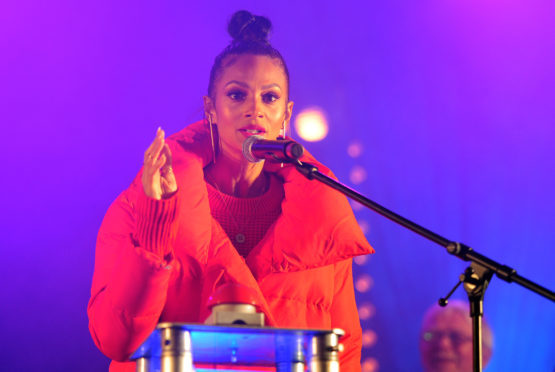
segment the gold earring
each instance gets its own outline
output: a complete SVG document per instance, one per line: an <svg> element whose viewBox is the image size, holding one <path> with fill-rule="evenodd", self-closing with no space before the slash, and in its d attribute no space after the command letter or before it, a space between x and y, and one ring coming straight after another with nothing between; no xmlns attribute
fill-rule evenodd
<svg viewBox="0 0 555 372"><path fill-rule="evenodd" d="M285 127L285 120L282 124L282 126L280 130L279 138L284 139L285 139L286 134Z"/></svg>
<svg viewBox="0 0 555 372"><path fill-rule="evenodd" d="M210 131L211 143L212 148L213 152L213 164L216 164L216 150L215 145L213 125L211 120L211 116L209 114L208 116L208 122Z"/></svg>
<svg viewBox="0 0 555 372"><path fill-rule="evenodd" d="M279 139L281 139L285 140L286 136L285 126L286 127L285 121L284 121L280 130L280 134ZM282 168L284 167L284 163L282 162L281 161L280 167Z"/></svg>

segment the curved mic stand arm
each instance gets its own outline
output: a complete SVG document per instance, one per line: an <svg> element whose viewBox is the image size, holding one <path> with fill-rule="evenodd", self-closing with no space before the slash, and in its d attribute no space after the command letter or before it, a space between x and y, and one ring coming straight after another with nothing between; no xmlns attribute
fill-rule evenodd
<svg viewBox="0 0 555 372"><path fill-rule="evenodd" d="M437 244L443 246L451 254L456 256L465 261L470 261L476 265L490 270L494 273L501 279L508 282L515 282L532 291L555 302L555 293L552 291L518 275L514 269L499 263L475 251L471 248L461 243L451 241L405 218L369 199L356 191L329 177L323 174L314 165L295 160L288 162L295 166L299 172L311 180L315 179L342 193L348 197L396 223L428 239Z"/></svg>
<svg viewBox="0 0 555 372"><path fill-rule="evenodd" d="M501 279L507 282L515 282L532 291L555 302L555 293L517 274L515 269L499 263L475 251L471 248L461 243L451 241L399 215L378 204L352 189L329 177L319 172L314 165L295 160L288 161L294 165L298 171L310 180L315 179L340 192L370 209L400 225L442 246L451 254L456 256L465 261L472 261L470 265L461 276L459 284L462 282L468 295L473 329L473 372L482 372L482 329L483 301L486 288L494 273ZM440 305L445 306L447 302L446 298L440 300ZM447 298L452 294L458 285L448 294Z"/></svg>

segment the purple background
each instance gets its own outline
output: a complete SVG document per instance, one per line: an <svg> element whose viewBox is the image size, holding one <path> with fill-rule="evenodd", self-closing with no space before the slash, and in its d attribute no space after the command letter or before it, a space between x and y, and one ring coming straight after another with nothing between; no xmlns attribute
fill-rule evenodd
<svg viewBox="0 0 555 372"><path fill-rule="evenodd" d="M0 312L2 370L83 371L107 370L108 361L95 347L88 333L86 311L93 268L96 231L109 204L130 182L141 165L143 152L160 124L169 134L202 117L202 101L212 60L229 41L224 25L233 11L243 8L269 16L275 25L273 42L289 63L296 111L316 104L326 111L331 125L328 139L305 146L347 183L353 166L364 166L368 180L353 186L370 198L448 238L469 244L480 252L514 268L525 277L554 290L555 234L555 34L553 1L386 1L354 6L346 2L277 2L262 5L257 1L220 2L83 2L57 0L4 2L0 6L0 119L2 127L1 229ZM357 299L375 304L376 315L361 324L377 332L378 344L364 350L364 356L377 358L381 371L418 371L420 366L417 348L420 319L426 308L448 292L467 265L431 243L369 211L357 211L357 217L370 223L368 238L378 252L364 265L355 265L355 274L370 273L375 285ZM552 371L555 366L555 306L551 302L520 287L494 278L486 295L485 310L495 332L495 349L489 371ZM364 145L364 154L354 159L347 156L346 147L356 139ZM466 296L460 288L455 297Z"/></svg>

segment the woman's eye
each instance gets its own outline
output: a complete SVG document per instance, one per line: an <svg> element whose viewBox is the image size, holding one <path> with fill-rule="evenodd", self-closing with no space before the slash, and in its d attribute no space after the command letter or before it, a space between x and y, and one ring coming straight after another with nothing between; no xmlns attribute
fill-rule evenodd
<svg viewBox="0 0 555 372"><path fill-rule="evenodd" d="M274 93L267 93L263 95L263 101L266 103L271 103L279 99L279 96Z"/></svg>
<svg viewBox="0 0 555 372"><path fill-rule="evenodd" d="M239 101L244 99L245 98L245 94L243 92L239 91L230 91L227 95L229 98L235 101Z"/></svg>

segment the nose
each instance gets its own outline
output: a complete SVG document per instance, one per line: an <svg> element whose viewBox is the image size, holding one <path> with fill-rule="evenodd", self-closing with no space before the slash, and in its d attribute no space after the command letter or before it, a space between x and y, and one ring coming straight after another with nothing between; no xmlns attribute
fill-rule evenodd
<svg viewBox="0 0 555 372"><path fill-rule="evenodd" d="M438 339L437 342L437 344L438 348L445 349L452 349L454 345L453 344L452 340L448 334L441 334Z"/></svg>
<svg viewBox="0 0 555 372"><path fill-rule="evenodd" d="M261 100L256 97L253 97L250 101L250 106L249 104L245 113L245 117L250 118L259 118L257 119L263 118L264 114L262 110L262 104Z"/></svg>

